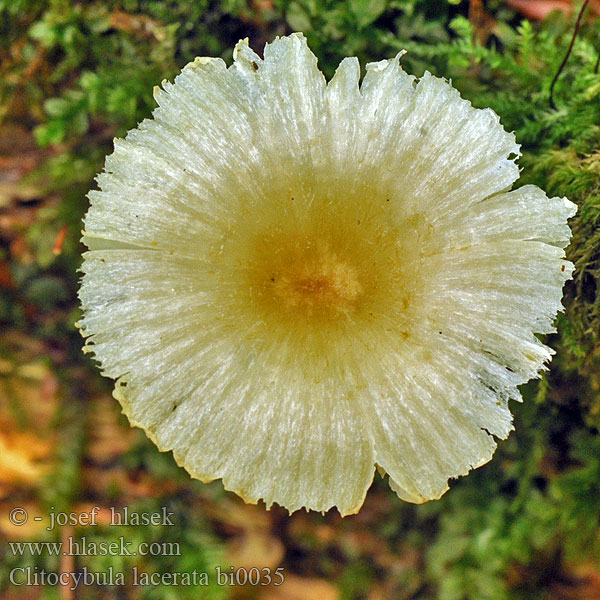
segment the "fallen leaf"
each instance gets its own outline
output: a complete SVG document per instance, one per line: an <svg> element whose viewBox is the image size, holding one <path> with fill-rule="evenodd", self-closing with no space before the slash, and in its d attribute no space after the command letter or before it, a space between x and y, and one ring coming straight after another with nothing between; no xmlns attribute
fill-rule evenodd
<svg viewBox="0 0 600 600"><path fill-rule="evenodd" d="M573 10L573 2L570 0L505 0L508 5L530 19L539 20L544 20L552 11L560 11L570 15ZM600 0L592 0L588 6L588 10L600 14Z"/></svg>
<svg viewBox="0 0 600 600"><path fill-rule="evenodd" d="M265 590L265 593L259 596L259 600L337 600L341 597L335 586L323 579L307 578L284 574L285 579L283 584L279 586L272 586Z"/></svg>
<svg viewBox="0 0 600 600"><path fill-rule="evenodd" d="M44 532L45 528L51 525L50 519L48 515L43 513L38 505L30 501L18 503L11 501L0 504L0 533L6 537L8 541L27 539L34 539ZM27 521L21 525L12 525L10 518L10 512L17 507L24 509L27 513Z"/></svg>
<svg viewBox="0 0 600 600"><path fill-rule="evenodd" d="M49 466L46 462L51 453L53 445L49 440L43 440L29 432L7 431L0 431L0 484L37 483L48 470Z"/></svg>
<svg viewBox="0 0 600 600"><path fill-rule="evenodd" d="M145 15L135 15L119 10L115 10L110 17L110 23L113 28L130 34L134 34L142 38L148 38L153 37L160 42L166 39L164 28L149 17Z"/></svg>
<svg viewBox="0 0 600 600"><path fill-rule="evenodd" d="M254 529L250 527L244 534L235 538L227 544L226 561L236 568L242 568L248 570L254 567L261 569L267 568L273 571L280 565L284 555L285 549L281 541L268 533L259 529Z"/></svg>

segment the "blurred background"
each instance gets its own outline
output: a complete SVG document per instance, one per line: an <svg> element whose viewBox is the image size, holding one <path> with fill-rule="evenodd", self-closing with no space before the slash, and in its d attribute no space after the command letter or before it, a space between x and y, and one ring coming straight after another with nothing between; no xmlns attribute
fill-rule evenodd
<svg viewBox="0 0 600 600"><path fill-rule="evenodd" d="M582 4L561 0L225 0L0 0L0 597L4 599L92 599L421 600L600 599L600 387L599 368L600 149L599 0L589 1L577 26ZM387 58L405 47L404 68L419 76L426 70L448 78L477 107L492 106L523 147L521 184L534 182L552 195L566 195L580 206L568 255L577 267L576 279L568 284L558 332L546 340L558 352L545 378L524 387L524 404L512 403L516 428L490 463L456 482L441 500L417 506L401 502L378 475L359 514L342 519L333 511L323 515L246 505L217 482L207 485L189 479L168 454L160 454L140 430L131 429L111 394L111 384L81 352L82 341L76 330L81 219L87 208L86 196L113 143L153 110L152 86L174 75L197 55L221 56L231 62L233 44L246 36L259 54L268 40L295 30L304 31L328 78L344 55L357 55L362 64ZM12 585L10 573L22 573L129 572L135 567L147 573L208 573L207 585L108 585ZM162 550L153 556L55 556L46 549L19 551L14 542L61 542L70 538L97 542L130 541L180 544L178 556ZM108 527L110 507L127 507L133 512L167 510L175 513L172 526ZM283 569L284 585L218 585L216 567L230 574L233 568ZM100 506L95 528L70 524L49 528L49 512L85 513ZM12 526L9 512L17 506L28 510L28 523ZM573 39L572 52L559 73Z"/></svg>

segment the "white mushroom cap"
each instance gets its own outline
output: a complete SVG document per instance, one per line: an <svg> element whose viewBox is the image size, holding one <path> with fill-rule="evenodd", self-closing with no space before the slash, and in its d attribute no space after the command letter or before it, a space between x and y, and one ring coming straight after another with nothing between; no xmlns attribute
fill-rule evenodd
<svg viewBox="0 0 600 600"><path fill-rule="evenodd" d="M418 82L400 68L399 57L369 65L361 85L358 60L346 58L327 84L301 33L268 43L262 60L241 40L229 69L221 59L199 58L154 93L160 108L116 144L90 200L83 240L91 250L84 255L81 330L106 376L116 379L115 395L133 425L142 427L161 450L172 450L178 463L203 482L222 477L224 485L248 501L325 511L336 505L342 515L359 511L377 465L389 474L391 487L405 500L416 503L438 498L449 488L447 481L489 461L497 445L493 436L505 439L513 426L507 400L520 398L518 386L539 374L553 353L533 334L551 332L572 265L563 258L575 205L530 185L508 192L518 176L519 147L492 110L476 110L447 82L426 73Z"/></svg>

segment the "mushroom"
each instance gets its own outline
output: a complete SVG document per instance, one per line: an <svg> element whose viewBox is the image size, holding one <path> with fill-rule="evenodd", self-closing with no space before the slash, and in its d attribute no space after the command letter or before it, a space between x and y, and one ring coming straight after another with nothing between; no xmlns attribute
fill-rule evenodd
<svg viewBox="0 0 600 600"><path fill-rule="evenodd" d="M114 393L128 418L194 477L206 482L217 478L246 501L325 511L335 506L343 516L359 511L378 466L402 500L418 503L441 497L449 481L487 462L513 427L508 401L520 399L518 386L540 374L553 353L534 334L554 331L553 321L561 306L562 288L574 268L564 257L575 205L529 184L509 192L518 175L519 146L492 110L474 109L449 83L426 72L418 81L400 68L400 57L369 64L361 84L358 59L346 57L328 83L301 33L268 43L261 59L243 39L236 47L231 67L219 59L199 58L154 93L159 107L123 140L116 140L85 218L81 330L104 375L116 380Z"/></svg>

